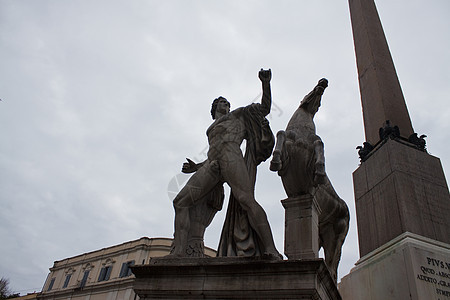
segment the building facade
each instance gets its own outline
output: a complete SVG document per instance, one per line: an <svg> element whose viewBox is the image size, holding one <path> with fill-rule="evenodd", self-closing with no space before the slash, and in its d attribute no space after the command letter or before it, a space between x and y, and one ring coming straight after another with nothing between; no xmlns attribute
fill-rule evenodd
<svg viewBox="0 0 450 300"><path fill-rule="evenodd" d="M166 238L151 238L143 237L139 239L68 258L55 262L48 275L43 287L42 292L38 295L38 299L42 299L105 300L131 300L138 299L132 288L134 279L130 267L134 265L141 265L149 263L150 258L155 257L160 257L169 254L172 242L172 239ZM215 256L215 251L205 247L205 254L208 256Z"/></svg>

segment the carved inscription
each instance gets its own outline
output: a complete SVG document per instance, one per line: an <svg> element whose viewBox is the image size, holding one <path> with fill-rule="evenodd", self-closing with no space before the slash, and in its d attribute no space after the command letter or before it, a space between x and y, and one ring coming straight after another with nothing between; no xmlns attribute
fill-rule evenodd
<svg viewBox="0 0 450 300"><path fill-rule="evenodd" d="M426 257L426 264L420 266L421 273L417 274L417 279L432 285L435 287L435 291L438 296L443 298L437 298L440 299L450 299L450 262L444 261L430 257Z"/></svg>

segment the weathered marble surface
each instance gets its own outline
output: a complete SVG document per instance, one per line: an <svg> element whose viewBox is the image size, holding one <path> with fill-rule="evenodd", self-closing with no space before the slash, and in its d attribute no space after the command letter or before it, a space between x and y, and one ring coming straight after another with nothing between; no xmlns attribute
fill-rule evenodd
<svg viewBox="0 0 450 300"><path fill-rule="evenodd" d="M362 257L348 275L344 276L339 284L339 290L344 300L354 300L367 299L371 300L402 299L420 300L424 299L437 300L450 299L450 244L440 242L411 233L406 232L373 251Z"/></svg>
<svg viewBox="0 0 450 300"><path fill-rule="evenodd" d="M189 160L183 166L183 172L189 173L194 172L186 184L173 201L175 212L175 229L172 256L201 256L204 229L208 226L216 211L221 208L223 201L223 184L227 183L231 188L231 194L226 218L221 237L217 256L259 256L265 254L281 259L281 256L275 247L270 227L264 210L254 198L254 191L257 166L271 155L274 143L274 138L266 117L270 113L271 105L271 91L270 86L271 70L261 70L259 74L263 90L261 103L253 104L230 111L230 104L224 97L219 97L212 103L211 114L214 120L207 131L209 149L207 154L208 158L203 163L197 164ZM243 156L240 147L245 138L247 143L245 156Z"/></svg>
<svg viewBox="0 0 450 300"><path fill-rule="evenodd" d="M332 299L337 300L341 299L336 286L329 272L322 259L316 259L297 261L285 261L273 260L255 257L225 257L221 258L186 258L152 259L149 265L131 267L136 277L134 285L134 290L142 300L151 299L317 299Z"/></svg>
<svg viewBox="0 0 450 300"><path fill-rule="evenodd" d="M341 249L349 228L349 213L347 205L338 195L334 189L325 171L324 145L321 139L316 133L316 129L313 119L320 106L323 93L328 84L327 79L321 79L311 92L303 98L298 109L294 113L289 122L285 131L278 131L277 136L277 141L270 167L272 171L277 171L282 180L284 188L288 197L285 201L307 195L314 197L320 209L319 218L319 232L316 238L320 247L324 248L326 263L329 267L335 280L337 279L337 270L341 255ZM302 245L293 246L302 240L294 237L307 236L303 226L289 226L286 237L290 239L284 242L294 249L290 254L296 256L295 252L302 252ZM311 243L313 251L317 251L314 243ZM309 221L309 230L315 230ZM295 220L295 216L290 216L289 220ZM298 214L297 218L302 217Z"/></svg>
<svg viewBox="0 0 450 300"><path fill-rule="evenodd" d="M410 232L442 242L450 243L450 197L447 182L439 159L425 152L417 150L414 146L402 141L388 139L385 143L373 150L370 157L355 170L353 176L358 229L359 248L361 257L372 251L405 232Z"/></svg>

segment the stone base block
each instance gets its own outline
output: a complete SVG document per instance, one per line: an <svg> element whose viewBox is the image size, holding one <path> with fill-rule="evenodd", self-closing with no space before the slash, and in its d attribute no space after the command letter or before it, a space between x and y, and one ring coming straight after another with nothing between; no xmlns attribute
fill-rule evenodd
<svg viewBox="0 0 450 300"><path fill-rule="evenodd" d="M321 259L280 261L257 258L230 258L164 258L152 259L148 265L134 266L132 270L136 277L133 289L141 300L148 299L341 299L336 286L323 260Z"/></svg>
<svg viewBox="0 0 450 300"><path fill-rule="evenodd" d="M364 162L353 174L360 255L362 257L380 247L405 232L409 232L445 243L450 244L450 196L445 176L439 159L424 152L418 150L398 141L389 139Z"/></svg>
<svg viewBox="0 0 450 300"><path fill-rule="evenodd" d="M344 300L358 300L363 299L374 300L401 299L420 300L424 299L437 300L450 299L450 245L414 234L406 232L385 245L371 252L359 260L349 274L344 277L339 284L339 290Z"/></svg>
<svg viewBox="0 0 450 300"><path fill-rule="evenodd" d="M285 209L285 254L289 260L294 259L314 259L319 257L319 216L321 212L320 208L314 196L310 195L303 195L293 198L292 197L281 201L283 206Z"/></svg>

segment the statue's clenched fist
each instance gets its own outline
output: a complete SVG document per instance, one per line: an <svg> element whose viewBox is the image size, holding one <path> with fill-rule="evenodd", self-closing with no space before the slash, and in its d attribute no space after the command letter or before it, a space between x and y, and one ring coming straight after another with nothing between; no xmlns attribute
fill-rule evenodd
<svg viewBox="0 0 450 300"><path fill-rule="evenodd" d="M270 82L271 78L272 74L271 76L271 69L265 70L261 69L259 72L259 79L263 82Z"/></svg>

